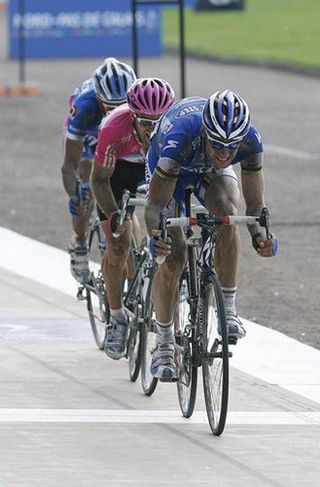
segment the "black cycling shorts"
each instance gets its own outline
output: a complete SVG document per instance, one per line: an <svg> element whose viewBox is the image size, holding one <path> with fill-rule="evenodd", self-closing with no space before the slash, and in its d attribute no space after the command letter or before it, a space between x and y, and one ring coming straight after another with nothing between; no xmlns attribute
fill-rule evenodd
<svg viewBox="0 0 320 487"><path fill-rule="evenodd" d="M128 190L133 195L136 193L138 185L144 181L145 177L145 169L144 164L140 164L119 160L116 164L114 172L110 180L111 186L116 202L120 202L124 190ZM99 206L97 205L98 214L100 221L107 220L106 216ZM133 214L135 207L128 207L128 213Z"/></svg>

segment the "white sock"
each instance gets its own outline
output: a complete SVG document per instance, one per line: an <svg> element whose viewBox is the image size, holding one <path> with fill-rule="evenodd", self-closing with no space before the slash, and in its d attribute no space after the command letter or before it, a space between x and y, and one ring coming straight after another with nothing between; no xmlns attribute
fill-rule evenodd
<svg viewBox="0 0 320 487"><path fill-rule="evenodd" d="M172 321L165 323L156 320L156 324L157 332L158 336L164 341L169 342L173 341L174 343L173 323Z"/></svg>
<svg viewBox="0 0 320 487"><path fill-rule="evenodd" d="M222 290L224 298L225 308L228 309L236 310L236 297L237 287L231 287L233 288L226 287L222 287Z"/></svg>
<svg viewBox="0 0 320 487"><path fill-rule="evenodd" d="M124 311L122 306L121 308L115 309L111 309L110 307L110 313L111 317L117 320L123 321L124 319L125 321L125 316Z"/></svg>

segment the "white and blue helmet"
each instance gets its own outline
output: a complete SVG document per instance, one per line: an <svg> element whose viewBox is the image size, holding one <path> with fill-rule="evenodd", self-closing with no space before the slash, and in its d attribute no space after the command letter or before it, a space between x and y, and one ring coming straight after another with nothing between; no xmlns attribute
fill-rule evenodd
<svg viewBox="0 0 320 487"><path fill-rule="evenodd" d="M203 110L202 119L203 124L209 139L224 145L228 145L234 143L239 143L248 133L250 126L250 115L248 105L242 97L227 89L220 92L218 91L213 94L206 103Z"/></svg>
<svg viewBox="0 0 320 487"><path fill-rule="evenodd" d="M103 64L96 69L92 77L97 98L104 103L108 105L115 106L125 103L127 99L127 90L135 80L136 76L132 68L128 64L121 62L117 59L112 57L109 57L104 60Z"/></svg>

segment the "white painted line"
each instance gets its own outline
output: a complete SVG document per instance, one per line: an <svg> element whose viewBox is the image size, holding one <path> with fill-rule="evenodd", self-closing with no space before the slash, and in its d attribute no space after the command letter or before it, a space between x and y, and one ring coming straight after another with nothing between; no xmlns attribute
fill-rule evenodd
<svg viewBox="0 0 320 487"><path fill-rule="evenodd" d="M231 361L231 365L236 368L271 384L277 385L283 388L301 395L313 401L320 403L320 351L291 338L275 330L270 329L243 319L247 332L246 338L238 341L237 347L231 347L234 353Z"/></svg>
<svg viewBox="0 0 320 487"><path fill-rule="evenodd" d="M247 331L246 339L239 340L236 347L232 347L233 355L231 365L236 368L269 383L280 386L290 391L301 395L313 401L320 403L320 351L299 342L277 331L244 320ZM0 227L0 241L2 245L0 256L0 267L17 274L46 285L75 297L77 287L69 272L69 257L67 252L54 248Z"/></svg>
<svg viewBox="0 0 320 487"><path fill-rule="evenodd" d="M93 410L81 409L0 409L0 423L19 423L23 422L42 423L124 423L165 424L207 424L207 416L205 411L196 411L189 420L182 416L180 411L148 410L107 410L97 409ZM229 411L227 419L229 425L291 425L295 426L299 425L320 426L320 412L284 412L280 411L266 412L262 411L238 412Z"/></svg>
<svg viewBox="0 0 320 487"><path fill-rule="evenodd" d="M278 146L266 144L264 144L265 151L271 153L275 153L273 154L288 156L296 159L311 160L319 160L319 156L313 155L309 153L302 151L300 151L290 148Z"/></svg>

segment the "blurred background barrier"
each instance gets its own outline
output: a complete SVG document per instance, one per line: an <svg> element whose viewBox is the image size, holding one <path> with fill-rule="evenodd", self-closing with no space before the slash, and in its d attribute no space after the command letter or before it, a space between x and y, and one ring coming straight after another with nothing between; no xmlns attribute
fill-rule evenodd
<svg viewBox="0 0 320 487"><path fill-rule="evenodd" d="M64 0L10 0L9 5L9 55L11 59L16 59L21 56L21 48L26 58L40 58L129 56L132 52L131 32L132 24L132 18L129 0L106 1L102 0L68 0L67 4ZM142 6L137 13L137 24L139 32L139 52L141 56L156 56L162 54L161 30L161 21L160 8L155 5ZM21 37L23 41L23 48L21 44Z"/></svg>

